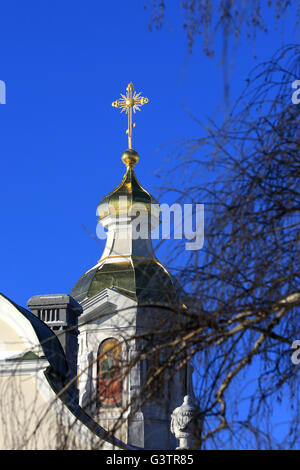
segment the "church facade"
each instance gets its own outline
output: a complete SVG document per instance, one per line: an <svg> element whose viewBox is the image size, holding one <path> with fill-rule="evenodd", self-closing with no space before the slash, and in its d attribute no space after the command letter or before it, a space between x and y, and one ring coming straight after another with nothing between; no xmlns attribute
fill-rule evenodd
<svg viewBox="0 0 300 470"><path fill-rule="evenodd" d="M170 427L172 412L181 405L186 395L192 395L192 370L187 360L179 367L176 361L176 335L185 320L180 288L174 278L156 258L151 241L151 232L160 222L159 204L138 182L134 169L140 157L132 148L132 109L149 101L133 91L133 86L129 83L126 97L112 104L116 107L124 107L128 115L128 130L129 148L121 157L127 169L120 184L99 202L98 209L99 222L107 229L106 246L99 261L79 279L70 294L42 295L30 297L27 310L0 294L1 353L0 362L0 393L3 410L0 426L0 448L156 449L175 449L178 443Z"/></svg>

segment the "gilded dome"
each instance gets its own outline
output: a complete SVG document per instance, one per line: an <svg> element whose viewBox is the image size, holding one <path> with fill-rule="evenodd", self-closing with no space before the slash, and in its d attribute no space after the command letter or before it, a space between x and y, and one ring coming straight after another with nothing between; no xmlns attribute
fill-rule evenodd
<svg viewBox="0 0 300 470"><path fill-rule="evenodd" d="M100 201L97 210L99 220L101 220L108 215L128 215L132 206L135 204L142 204L147 211L154 216L159 217L160 210L158 201L145 190L140 184L137 179L132 166L128 166L125 174L120 184L111 192Z"/></svg>
<svg viewBox="0 0 300 470"><path fill-rule="evenodd" d="M79 303L87 298L91 297L106 288L112 289L134 300L141 302L160 302L169 304L174 302L180 290L180 286L176 280L163 266L158 260L154 259L141 258L133 256L123 261L106 263L99 264L84 274L79 280L71 292L71 296L75 298Z"/></svg>

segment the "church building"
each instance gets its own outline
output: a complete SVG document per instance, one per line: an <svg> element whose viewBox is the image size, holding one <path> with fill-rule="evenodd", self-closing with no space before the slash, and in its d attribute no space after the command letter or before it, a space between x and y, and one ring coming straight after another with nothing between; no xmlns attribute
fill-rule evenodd
<svg viewBox="0 0 300 470"><path fill-rule="evenodd" d="M182 291L176 280L157 259L152 244L151 233L160 223L159 202L140 185L135 173L135 166L139 160L139 154L132 148L133 112L148 102L129 83L126 94L112 105L126 112L128 119L128 149L122 155L125 173L119 185L101 200L98 206L98 219L107 232L106 244L100 260L82 275L69 294L45 294L30 297L25 308L18 305L4 295L0 295L0 449L174 449L178 446L177 435L171 422L173 412L181 406L186 396L192 397L192 370L178 337L187 318L182 300Z"/></svg>

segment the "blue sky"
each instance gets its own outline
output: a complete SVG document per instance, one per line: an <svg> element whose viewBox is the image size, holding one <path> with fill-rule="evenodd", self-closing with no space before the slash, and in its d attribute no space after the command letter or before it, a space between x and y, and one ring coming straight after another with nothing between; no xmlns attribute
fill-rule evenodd
<svg viewBox="0 0 300 470"><path fill-rule="evenodd" d="M126 118L110 105L124 91L129 81L151 101L136 116L133 143L140 156L136 174L141 184L155 195L158 182L155 173L160 167L167 150L155 151L166 143L185 137L198 137L202 132L198 124L186 112L183 105L204 122L209 117L220 120L223 110L222 72L219 53L213 61L202 55L200 40L196 42L193 56L188 57L186 36L182 28L181 10L175 1L167 3L167 25L160 31L148 32L149 12L144 10L144 0L134 0L109 2L68 0L19 1L11 0L1 5L1 26L0 33L1 57L0 79L5 81L7 89L7 103L0 106L1 138L1 254L0 291L23 306L31 295L54 293L69 293L80 276L98 261L103 247L88 234L83 225L94 235L96 228L96 210L98 202L121 181L125 168L120 159L122 152L127 148L126 129ZM293 33L286 27L283 34L280 27L268 35L258 34L255 49L252 42L243 41L235 57L235 64L230 83L232 101L241 93L250 69L260 61L268 60L279 47L293 39Z"/></svg>

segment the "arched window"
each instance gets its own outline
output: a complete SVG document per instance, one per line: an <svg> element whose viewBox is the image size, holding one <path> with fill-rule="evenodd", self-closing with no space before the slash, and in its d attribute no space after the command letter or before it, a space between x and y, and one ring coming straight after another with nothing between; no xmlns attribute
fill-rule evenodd
<svg viewBox="0 0 300 470"><path fill-rule="evenodd" d="M112 407L120 407L122 403L122 381L120 365L121 367L121 345L117 339L109 338L101 343L98 353L98 367L97 400L98 405L105 408Z"/></svg>

